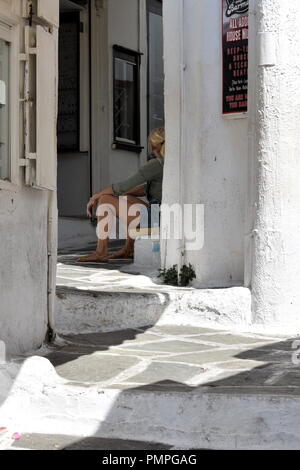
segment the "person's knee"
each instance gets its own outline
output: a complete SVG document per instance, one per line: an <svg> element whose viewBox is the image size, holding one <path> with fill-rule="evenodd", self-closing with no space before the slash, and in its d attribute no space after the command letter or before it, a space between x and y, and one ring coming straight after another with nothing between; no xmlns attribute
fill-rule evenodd
<svg viewBox="0 0 300 470"><path fill-rule="evenodd" d="M102 215L103 211L107 212L109 211L113 213L115 212L115 206L117 197L112 195L103 195L98 199L97 212L97 216Z"/></svg>
<svg viewBox="0 0 300 470"><path fill-rule="evenodd" d="M117 196L105 194L98 199L98 204L102 204L113 203L117 200Z"/></svg>

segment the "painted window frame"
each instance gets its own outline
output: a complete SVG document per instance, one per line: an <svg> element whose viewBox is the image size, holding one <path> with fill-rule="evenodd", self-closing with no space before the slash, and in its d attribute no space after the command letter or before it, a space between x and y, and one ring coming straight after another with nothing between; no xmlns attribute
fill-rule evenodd
<svg viewBox="0 0 300 470"><path fill-rule="evenodd" d="M0 179L0 190L18 191L22 181L19 164L20 160L20 111L19 88L19 79L20 75L19 64L19 31L20 27L17 21L7 16L3 17L0 14L0 39L2 39L10 44L9 59L9 91L8 95L9 105L9 174L8 179Z"/></svg>
<svg viewBox="0 0 300 470"><path fill-rule="evenodd" d="M140 143L141 135L141 122L140 99L141 78L140 75L141 57L143 54L137 51L132 50L119 45L113 45L113 148L116 149L125 150L137 153L141 153L144 147L142 147ZM115 94L116 60L124 60L122 55L127 55L132 57L132 61L136 66L135 81L136 83L134 92L135 100L135 110L134 122L135 136L134 143L124 142L116 135L116 126L115 103L116 94Z"/></svg>

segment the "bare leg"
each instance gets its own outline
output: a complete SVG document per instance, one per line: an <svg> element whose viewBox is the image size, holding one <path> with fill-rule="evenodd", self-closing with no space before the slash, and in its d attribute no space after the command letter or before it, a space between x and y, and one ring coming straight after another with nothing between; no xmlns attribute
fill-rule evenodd
<svg viewBox="0 0 300 470"><path fill-rule="evenodd" d="M96 251L86 256L81 257L75 261L79 262L106 262L108 254L108 247L109 235L108 231L110 226L107 224L105 228L105 234L99 238L97 244ZM103 215L98 217L98 224L109 214L109 208L106 212L104 206L102 211ZM106 206L104 205L107 204L105 195L98 201L98 209L100 205Z"/></svg>
<svg viewBox="0 0 300 470"><path fill-rule="evenodd" d="M122 222L126 224L126 229L127 237L126 242L124 248L108 256L107 259L132 259L134 255L134 246L135 240L130 237L129 234L128 229L130 225L140 214L132 216L129 216L128 213L130 209L133 205L139 205L148 206L148 204L142 200L132 195L127 196L127 201L126 216L123 220L124 213L120 210L119 203L118 206L118 210L117 214L119 218Z"/></svg>
<svg viewBox="0 0 300 470"><path fill-rule="evenodd" d="M108 255L108 232L107 237L103 237L99 238L96 251L87 256L78 259L77 261L82 262L105 262L109 259L128 258L133 258L134 250L134 244L135 240L129 237L128 228L131 222L136 219L136 216L128 216L128 212L131 206L137 204L147 206L147 203L134 196L127 196L127 203L126 214L121 213L119 205L119 198L115 196L111 195L105 195L99 200L99 204L109 205L113 206L116 216L120 218L126 225L127 231L127 237L125 245L123 249L111 255ZM105 215L98 218L98 222L100 223ZM122 218L125 215L125 219Z"/></svg>

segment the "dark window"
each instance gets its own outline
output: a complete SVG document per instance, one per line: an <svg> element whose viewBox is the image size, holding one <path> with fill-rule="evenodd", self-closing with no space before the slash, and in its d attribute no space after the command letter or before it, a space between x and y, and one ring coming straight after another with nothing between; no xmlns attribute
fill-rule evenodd
<svg viewBox="0 0 300 470"><path fill-rule="evenodd" d="M79 92L80 80L79 59L80 21L78 12L71 13L63 13L60 17L59 44L59 88L58 121L58 130L57 134L58 140L58 151L79 151L79 129L80 115Z"/></svg>
<svg viewBox="0 0 300 470"><path fill-rule="evenodd" d="M116 147L136 151L140 151L140 118L139 85L139 77L140 53L129 50L119 46L113 46L113 68L114 116L114 143Z"/></svg>
<svg viewBox="0 0 300 470"><path fill-rule="evenodd" d="M164 73L163 50L163 29L162 6L162 0L147 0L148 24L148 133L155 128L164 126Z"/></svg>

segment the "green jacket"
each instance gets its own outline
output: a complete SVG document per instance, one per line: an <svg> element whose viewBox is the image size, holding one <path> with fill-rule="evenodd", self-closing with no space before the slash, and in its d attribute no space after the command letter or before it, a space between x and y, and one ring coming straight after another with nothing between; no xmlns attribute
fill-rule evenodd
<svg viewBox="0 0 300 470"><path fill-rule="evenodd" d="M112 185L113 195L119 196L124 194L134 188L146 182L148 183L148 197L149 201L155 200L161 202L162 198L162 189L163 173L164 159L160 157L157 157L150 160L143 166L131 177L119 183L115 183Z"/></svg>

